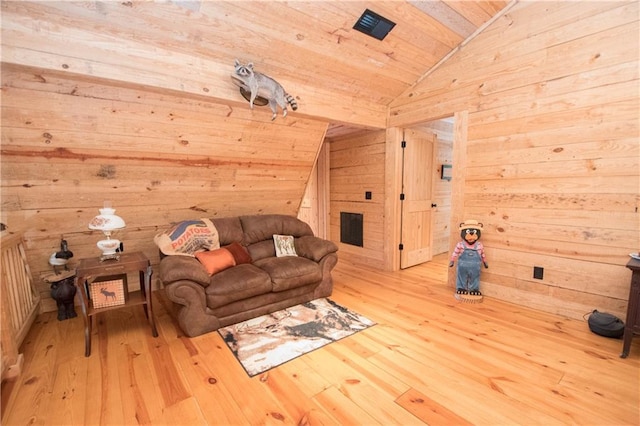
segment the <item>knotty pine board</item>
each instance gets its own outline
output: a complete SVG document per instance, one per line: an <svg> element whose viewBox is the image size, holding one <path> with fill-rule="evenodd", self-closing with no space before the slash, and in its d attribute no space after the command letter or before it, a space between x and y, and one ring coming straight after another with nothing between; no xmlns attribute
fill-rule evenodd
<svg viewBox="0 0 640 426"><path fill-rule="evenodd" d="M420 76L426 65L436 62L446 54L450 48L461 41L460 37L443 25L429 17L406 8L404 4L395 5L384 2L380 2L375 5L375 12L388 17L393 16L400 25L396 25L393 29L393 35L398 44L402 44L402 49L394 49L393 56L394 60L378 72L374 78L373 84L392 84L394 80L401 81L411 84ZM358 1L351 1L345 4L335 3L323 4L323 7L313 11L314 17L331 22L344 21L349 26L358 19L364 10L374 6ZM349 53L355 57L359 57L364 54L369 58L368 62L376 61L387 63L389 54L388 48L385 43L367 43L367 51L360 51L356 48ZM341 57L340 50L343 44L351 45L348 40L346 43L328 43L327 48L328 52L336 52L335 57ZM363 79L367 79L371 71L378 68L361 69ZM419 38L411 31L414 24L422 30ZM355 32L352 36L345 33L345 38L358 38L363 36ZM328 33L333 33L336 29L325 25L324 30ZM401 23L396 19L401 18ZM296 8L295 2L292 7Z"/></svg>

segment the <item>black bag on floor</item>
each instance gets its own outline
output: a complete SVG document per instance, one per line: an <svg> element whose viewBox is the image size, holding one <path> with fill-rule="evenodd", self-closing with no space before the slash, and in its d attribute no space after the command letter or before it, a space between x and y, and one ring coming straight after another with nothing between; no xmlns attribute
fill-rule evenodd
<svg viewBox="0 0 640 426"><path fill-rule="evenodd" d="M612 314L601 312L594 310L589 316L588 321L589 329L594 333L602 336L616 338L622 337L624 332L624 322L620 319Z"/></svg>

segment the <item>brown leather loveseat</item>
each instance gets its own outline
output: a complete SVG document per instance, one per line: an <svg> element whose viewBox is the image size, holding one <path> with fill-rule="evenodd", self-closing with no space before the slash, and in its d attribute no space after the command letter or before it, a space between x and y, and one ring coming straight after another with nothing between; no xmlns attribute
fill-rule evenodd
<svg viewBox="0 0 640 426"><path fill-rule="evenodd" d="M210 219L218 233L220 248L245 247L248 261L211 274L197 257L178 255L163 256L159 266L159 278L165 289L168 298L178 305L178 321L183 331L191 337L213 331L219 328L315 299L330 296L333 288L331 271L337 263L337 247L333 242L315 237L309 225L292 216L280 215L254 215L248 216ZM294 236L295 254L277 258L273 235Z"/></svg>

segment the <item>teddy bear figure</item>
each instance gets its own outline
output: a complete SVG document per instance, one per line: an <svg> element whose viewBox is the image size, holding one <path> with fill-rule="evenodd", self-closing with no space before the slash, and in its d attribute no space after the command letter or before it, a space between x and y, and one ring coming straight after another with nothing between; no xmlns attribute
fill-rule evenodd
<svg viewBox="0 0 640 426"><path fill-rule="evenodd" d="M449 267L453 267L455 260L458 258L456 286L456 298L460 299L464 299L467 295L481 298L482 295L479 288L481 266L488 267L485 257L483 244L479 241L483 224L475 220L467 220L459 225L459 229L462 240L457 243L450 259Z"/></svg>

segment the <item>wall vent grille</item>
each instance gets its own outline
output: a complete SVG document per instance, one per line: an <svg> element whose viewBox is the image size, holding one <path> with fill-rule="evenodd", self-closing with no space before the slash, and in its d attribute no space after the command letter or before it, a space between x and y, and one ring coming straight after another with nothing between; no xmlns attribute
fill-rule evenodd
<svg viewBox="0 0 640 426"><path fill-rule="evenodd" d="M363 247L363 214L356 213L340 212L340 242L347 244Z"/></svg>
<svg viewBox="0 0 640 426"><path fill-rule="evenodd" d="M353 28L379 40L383 40L386 36L396 24L388 19L368 9L366 9L356 23Z"/></svg>

